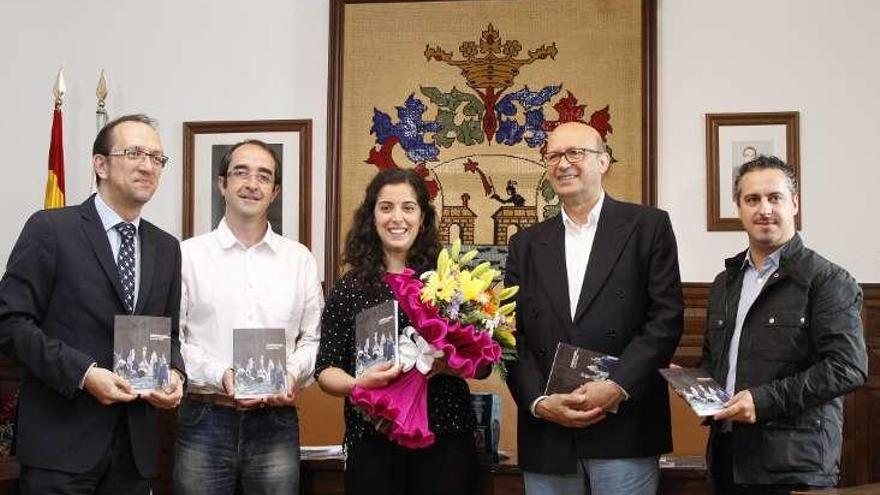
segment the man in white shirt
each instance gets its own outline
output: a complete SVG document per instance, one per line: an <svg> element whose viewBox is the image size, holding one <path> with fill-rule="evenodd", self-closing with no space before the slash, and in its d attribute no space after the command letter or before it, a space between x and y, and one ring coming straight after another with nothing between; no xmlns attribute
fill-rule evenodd
<svg viewBox="0 0 880 495"><path fill-rule="evenodd" d="M667 388L656 369L667 366L680 338L683 320L683 306L676 245L668 214L655 208L618 201L604 192L602 181L611 164L602 134L580 121L561 124L549 134L542 159L546 168L546 176L561 201L561 214L515 234L510 240L504 284L521 286L517 298L517 334L518 360L509 365L508 385L518 406L518 452L527 494L655 495L659 482L658 456L671 450L671 430ZM544 394L546 380L560 341L620 358L606 381L589 381L570 394Z"/></svg>
<svg viewBox="0 0 880 495"><path fill-rule="evenodd" d="M273 150L262 141L248 140L234 145L222 159L217 185L225 201L225 216L214 231L182 242L181 342L184 360L190 371L188 392L180 407L174 473L175 493L186 495L195 493L234 494L238 488L245 493L299 493L299 434L294 395L312 381L323 301L314 257L303 245L274 233L268 221L268 208L280 191L281 164ZM285 328L288 391L260 399L234 399L233 372L247 364L233 362L233 332L235 328Z"/></svg>

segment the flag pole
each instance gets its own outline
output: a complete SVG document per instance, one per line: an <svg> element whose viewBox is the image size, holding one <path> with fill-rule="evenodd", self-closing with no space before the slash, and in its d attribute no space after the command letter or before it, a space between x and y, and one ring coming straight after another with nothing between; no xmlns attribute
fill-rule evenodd
<svg viewBox="0 0 880 495"><path fill-rule="evenodd" d="M100 131L106 124L108 120L108 115L106 109L106 99L109 92L107 86L107 82L104 69L102 69L99 78L96 89L96 97L97 101L96 114L96 133ZM90 186L89 191L89 195L93 194L96 190L96 179L94 170L89 169L89 180Z"/></svg>
<svg viewBox="0 0 880 495"><path fill-rule="evenodd" d="M44 208L48 209L65 207L65 187L63 145L62 109L63 98L66 92L66 86L64 80L62 67L58 71L53 89L54 105L53 118L50 141L48 163L48 173L45 191Z"/></svg>

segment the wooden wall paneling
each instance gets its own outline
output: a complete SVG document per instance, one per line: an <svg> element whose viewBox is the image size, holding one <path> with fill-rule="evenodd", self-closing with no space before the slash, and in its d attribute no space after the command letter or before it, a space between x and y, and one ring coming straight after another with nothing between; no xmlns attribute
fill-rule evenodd
<svg viewBox="0 0 880 495"><path fill-rule="evenodd" d="M844 436L845 447L849 447L848 442L854 444L853 452L844 452L851 457L845 457L845 467L855 463L855 477L847 477L846 481L857 484L876 483L880 482L880 418L880 366L880 284L862 284L864 298L862 318L869 360L869 374L866 386L854 392L854 402L851 416L845 419L852 419L852 436Z"/></svg>

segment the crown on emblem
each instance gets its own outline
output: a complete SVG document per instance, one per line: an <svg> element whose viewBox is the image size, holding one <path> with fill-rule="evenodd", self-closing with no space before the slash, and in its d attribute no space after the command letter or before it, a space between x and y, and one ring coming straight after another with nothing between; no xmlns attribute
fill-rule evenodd
<svg viewBox="0 0 880 495"><path fill-rule="evenodd" d="M516 58L522 50L522 46L518 40L508 40L502 43L499 33L490 23L482 33L479 44L473 41L465 41L458 47L463 59L455 60L452 52L445 51L438 46L434 47L427 45L424 54L427 60L441 61L460 68L462 75L466 78L469 87L479 90L502 90L511 86L521 66L549 57L554 60L557 53L555 42L550 45L543 45L537 49L528 51L528 58Z"/></svg>

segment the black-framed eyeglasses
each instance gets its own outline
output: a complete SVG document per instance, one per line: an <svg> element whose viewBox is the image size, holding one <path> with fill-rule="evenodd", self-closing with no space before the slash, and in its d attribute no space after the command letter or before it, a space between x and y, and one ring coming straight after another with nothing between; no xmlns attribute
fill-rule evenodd
<svg viewBox="0 0 880 495"><path fill-rule="evenodd" d="M166 156L157 152L150 152L136 148L127 148L119 151L113 151L107 154L107 156L121 156L130 161L135 162L141 162L148 158L153 165L157 167L164 168L170 159Z"/></svg>
<svg viewBox="0 0 880 495"><path fill-rule="evenodd" d="M560 152L555 152L545 153L542 157L542 161L549 166L557 166L560 162L563 155L569 163L574 164L579 163L585 160L588 154L603 154L603 151L586 148L570 148Z"/></svg>
<svg viewBox="0 0 880 495"><path fill-rule="evenodd" d="M226 176L230 179L230 177L243 182L252 177L261 185L268 185L273 183L275 179L273 174L263 171L252 172L243 168L237 168L227 172Z"/></svg>

